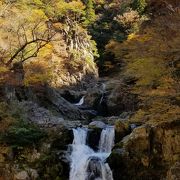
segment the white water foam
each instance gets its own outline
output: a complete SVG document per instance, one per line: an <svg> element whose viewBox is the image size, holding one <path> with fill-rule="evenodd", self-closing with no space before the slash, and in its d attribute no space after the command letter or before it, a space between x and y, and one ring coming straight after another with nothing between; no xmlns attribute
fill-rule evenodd
<svg viewBox="0 0 180 180"><path fill-rule="evenodd" d="M112 127L108 127L102 130L100 139L99 144L99 150L96 152L87 145L86 142L88 131L89 130L85 128L81 128L73 129L74 139L72 146L71 161L71 167L69 180L113 180L112 174L111 170L109 166L105 161L110 154L111 153L111 149L113 145L114 141L114 128Z"/></svg>

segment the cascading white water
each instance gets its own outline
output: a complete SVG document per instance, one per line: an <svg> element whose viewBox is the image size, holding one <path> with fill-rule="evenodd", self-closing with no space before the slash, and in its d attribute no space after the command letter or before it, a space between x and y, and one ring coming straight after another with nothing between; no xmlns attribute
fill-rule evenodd
<svg viewBox="0 0 180 180"><path fill-rule="evenodd" d="M115 137L114 132L115 134L114 129L115 128L110 127L106 127L108 128L102 130L100 139L99 144L99 151L102 152L111 153L111 150L114 144L114 135Z"/></svg>
<svg viewBox="0 0 180 180"><path fill-rule="evenodd" d="M87 137L88 129L84 128L81 128L73 129L74 139L72 146L71 161L70 180L113 180L112 174L111 170L109 166L105 161L110 154L114 141L114 128L112 127L108 127L104 129L103 129L101 133L101 137L99 143L99 150L96 152L87 145L86 142Z"/></svg>
<svg viewBox="0 0 180 180"><path fill-rule="evenodd" d="M80 100L79 102L74 104L75 106L79 106L83 105L85 96L83 96Z"/></svg>

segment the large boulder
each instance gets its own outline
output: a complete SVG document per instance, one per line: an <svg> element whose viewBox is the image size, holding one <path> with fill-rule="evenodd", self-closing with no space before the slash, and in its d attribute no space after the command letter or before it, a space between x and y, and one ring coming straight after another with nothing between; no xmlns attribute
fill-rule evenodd
<svg viewBox="0 0 180 180"><path fill-rule="evenodd" d="M89 128L87 142L90 147L96 151L97 149L98 151L99 146L99 142L101 134L102 129L106 127L106 124L104 122L100 121L95 121L91 122L88 126Z"/></svg>
<svg viewBox="0 0 180 180"><path fill-rule="evenodd" d="M104 122L100 121L94 121L89 124L89 128L92 128L90 129L94 128L98 128L102 129L106 127L106 124Z"/></svg>

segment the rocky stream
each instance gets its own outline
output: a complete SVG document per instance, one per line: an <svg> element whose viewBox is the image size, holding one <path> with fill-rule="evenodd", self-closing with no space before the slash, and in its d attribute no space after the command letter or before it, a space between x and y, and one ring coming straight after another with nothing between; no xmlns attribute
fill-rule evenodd
<svg viewBox="0 0 180 180"><path fill-rule="evenodd" d="M2 155L7 157L4 160L5 165L1 173L5 179L27 180L31 179L66 180L137 180L156 180L160 177L169 180L174 180L179 178L179 144L180 140L179 131L179 121L172 121L157 123L144 123L134 121L130 118L134 111L137 100L135 96L124 91L121 92L116 89L120 82L118 81L103 81L95 83L85 91L73 90L66 89L62 91L57 91L47 87L43 93L39 94L33 89L6 89L6 93L14 99L18 97L23 98L17 103L25 110L30 122L36 124L48 132L48 137L40 143L39 147L33 147L15 152L10 148L5 149ZM36 101L24 100L24 96L29 96L36 93ZM55 110L57 113L50 113ZM17 156L18 152L18 159L14 160ZM13 161L17 163L9 163Z"/></svg>

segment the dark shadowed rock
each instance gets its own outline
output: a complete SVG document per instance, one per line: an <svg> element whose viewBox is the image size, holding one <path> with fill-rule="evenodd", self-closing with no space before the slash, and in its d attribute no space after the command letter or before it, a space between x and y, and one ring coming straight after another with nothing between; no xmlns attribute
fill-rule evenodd
<svg viewBox="0 0 180 180"><path fill-rule="evenodd" d="M93 180L97 178L98 180L98 178L102 178L102 172L101 163L102 163L100 159L96 157L91 157L91 160L90 158L89 163L87 169L88 176L87 180Z"/></svg>
<svg viewBox="0 0 180 180"><path fill-rule="evenodd" d="M50 127L59 125L63 125L64 121L65 120L61 117L54 116L50 111L44 108L39 106L35 103L27 101L23 102L22 103L24 108L27 113L28 119L30 121L34 123L43 127Z"/></svg>
<svg viewBox="0 0 180 180"><path fill-rule="evenodd" d="M56 110L58 112L60 112L62 116L68 119L73 120L82 119L80 120L85 120L85 116L86 116L82 111L72 104L68 102L68 101L61 97L61 95L56 91L49 88L47 91L47 98L52 105Z"/></svg>
<svg viewBox="0 0 180 180"><path fill-rule="evenodd" d="M101 134L102 129L100 128L92 128L94 129L90 129L88 132L88 136L87 141L88 146L89 146L96 151L98 150L99 146L99 142Z"/></svg>

